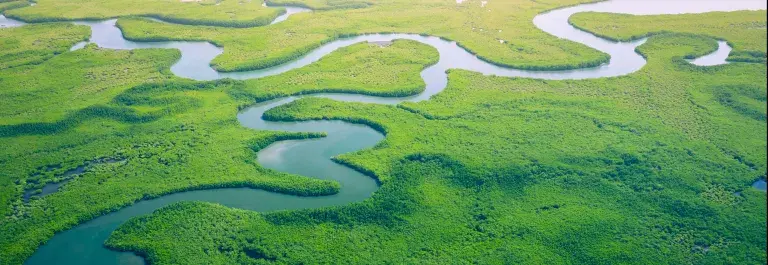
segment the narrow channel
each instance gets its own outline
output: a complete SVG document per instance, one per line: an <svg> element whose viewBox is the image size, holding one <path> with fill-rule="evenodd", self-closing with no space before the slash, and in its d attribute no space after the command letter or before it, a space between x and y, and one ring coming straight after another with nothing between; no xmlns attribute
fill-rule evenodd
<svg viewBox="0 0 768 265"><path fill-rule="evenodd" d="M35 252L24 264L143 264L144 260L132 253L116 252L103 248L103 243L114 229L132 217L148 214L161 207L180 201L207 201L232 207L264 212L279 210L291 210L343 205L368 198L379 188L374 180L356 171L332 162L329 157L372 147L385 138L382 134L366 126L338 121L270 122L262 120L262 114L269 109L288 103L300 97L287 97L257 104L241 112L237 118L243 126L259 130L307 132L328 132L328 137L310 140L277 142L258 152L258 162L264 167L283 172L338 181L342 187L338 194L319 197L300 197L245 188L202 190L177 193L137 203L113 213L102 216L57 234ZM171 41L167 42L137 42L125 40L115 24L116 20L74 22L92 27L92 35L89 41L103 48L122 49L155 48L175 48L181 50L182 58L170 68L175 75L198 80L210 80L222 78L249 79L275 75L313 63L337 49L361 42L390 41L397 39L411 39L437 48L440 55L438 63L423 70L421 76L426 84L425 90L418 95L400 98L389 98L350 94L314 94L301 97L320 96L343 101L385 104L397 104L404 101L423 101L442 91L447 85L446 70L453 68L470 70L490 75L547 79L573 79L596 78L625 75L637 71L645 64L645 60L633 50L646 39L629 42L613 42L576 29L567 22L572 14L589 11L637 14L667 14L766 9L766 3L758 1L731 1L671 2L609 1L563 8L543 13L534 18L533 23L540 29L555 36L580 43L609 54L612 58L608 64L592 68L563 71L529 71L500 67L481 60L452 42L435 37L412 34L373 34L340 39L323 45L298 59L275 67L255 71L222 73L210 68L210 62L224 50L206 42ZM24 23L0 16L0 26L20 26ZM85 46L82 42L73 48Z"/></svg>

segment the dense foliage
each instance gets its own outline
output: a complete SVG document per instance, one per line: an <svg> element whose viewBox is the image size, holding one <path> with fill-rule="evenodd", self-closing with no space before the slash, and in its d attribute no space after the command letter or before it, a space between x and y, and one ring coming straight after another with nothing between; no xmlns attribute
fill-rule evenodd
<svg viewBox="0 0 768 265"><path fill-rule="evenodd" d="M419 74L422 69L437 62L439 55L434 48L409 40L397 40L384 47L370 43L361 43L340 49L335 52L308 66L296 69L283 74L259 79L245 81L245 85L234 89L231 94L238 96L243 96L258 101L262 101L291 95L324 92L341 92L358 93L381 96L405 96L417 94L423 90L425 85Z"/></svg>
<svg viewBox="0 0 768 265"><path fill-rule="evenodd" d="M417 79L419 70L435 61L437 54L433 48L410 41L396 41L391 46L383 47L362 43L342 49L307 67L321 73L316 76L302 70L285 73L291 79L267 79L247 82L227 80L208 82L195 82L170 76L169 67L180 55L175 50L152 49L121 51L102 49L90 45L80 50L63 53L36 65L23 65L0 71L0 153L0 215L0 263L19 264L54 233L140 200L186 190L227 187L249 187L305 196L332 195L340 188L338 183L285 174L262 168L255 161L255 152L276 141L320 137L324 135L304 133L261 132L242 127L235 118L238 108L261 96L259 86L272 95L292 94L306 87L302 82L314 82L338 88L363 86L373 93L414 93L422 83ZM22 37L43 40L55 35L37 28L45 26L57 28L59 23L21 27L1 32L14 39ZM67 181L60 191L41 197L33 196L28 203L23 200L23 191L35 191L46 184ZM356 69L362 65L377 71L374 75L367 75L365 80L348 78L344 69ZM74 169L86 166L85 173L76 175L68 174ZM273 85L294 80L296 87ZM119 161L112 163L97 163L93 161ZM57 46L47 46L50 54Z"/></svg>
<svg viewBox="0 0 768 265"><path fill-rule="evenodd" d="M766 262L766 194L750 187L750 183L766 174L766 120L755 119L754 112L765 113L766 65L738 63L712 67L692 66L682 58L712 52L714 40L694 35L656 35L637 50L649 59L646 68L625 77L571 81L548 81L520 78L488 77L465 71L450 71L448 88L428 101L394 106L345 103L319 98L303 99L265 113L270 120L338 119L370 124L386 132L387 139L375 148L337 158L367 168L381 180L381 189L369 200L343 207L261 214L202 203L180 203L126 223L106 242L109 247L143 253L152 264L218 264L397 263L439 263L572 264L649 264L761 264ZM745 102L742 108L758 107L746 113L722 101L722 87Z"/></svg>
<svg viewBox="0 0 768 265"><path fill-rule="evenodd" d="M0 71L0 97L4 103L0 105L0 125L46 123L59 121L67 115L72 115L74 110L82 109L105 103L128 88L147 82L158 81L168 78L168 67L181 56L178 51L171 50L151 49L139 51L120 51L98 48L94 45L89 45L84 49L59 55L38 65L30 65L20 66ZM29 34L28 40L43 44L36 34L56 34L57 38L62 37L64 44L74 42L67 40L67 30L61 30L57 33L36 30L45 25L33 25L0 31L0 35L7 33L22 35ZM60 52L64 46L60 45L38 46L37 52L20 54L17 63L38 63L41 59L37 54L50 56L55 52ZM28 38L10 37L10 43L16 40L23 41ZM73 27L56 24L53 28L65 29ZM7 127L2 127L0 135L4 135ZM88 27L77 27L77 29L88 31ZM62 100L68 104L61 104Z"/></svg>
<svg viewBox="0 0 768 265"><path fill-rule="evenodd" d="M191 0L187 1L171 0L141 0L137 1L101 0L37 0L35 6L17 9L6 12L6 16L29 22L45 22L69 20L98 20L132 15L153 17L170 22L197 25L203 25L227 27L250 27L267 25L277 17L285 12L285 8L270 8L262 6L260 1L220 0Z"/></svg>
<svg viewBox="0 0 768 265"><path fill-rule="evenodd" d="M493 77L460 70L450 70L448 88L428 101L393 106L347 103L319 98L302 99L267 112L264 118L281 121L333 119L365 124L386 134L386 139L374 148L333 158L377 178L382 186L371 199L345 206L308 210L259 213L196 202L176 203L147 216L138 216L116 230L106 243L111 248L141 253L153 264L311 263L530 264L766 264L766 194L749 186L767 173L766 64L738 63L708 67L693 66L683 59L710 53L717 47L714 37L725 39L758 58L765 49L747 47L766 35L753 36L751 30L696 29L673 19L685 34L659 32L660 24L643 30L656 33L637 49L649 62L641 71L622 77L564 81ZM406 95L420 91L419 70L435 62L435 50L411 41L397 41L386 47L363 43L343 48L309 66L259 80L198 82L172 77L168 67L180 57L178 51L158 49L119 51L89 47L64 53L65 45L81 39L81 28L54 23L0 30L0 43L12 43L13 67L0 68L0 219L0 264L20 264L55 233L141 200L181 191L227 187L248 187L301 196L335 195L341 187L338 183L276 172L257 165L255 152L279 140L324 137L320 134L256 131L242 127L234 117L242 106L280 96L328 91L383 95ZM552 68L586 65L606 59L593 50L548 36L529 25L530 18L539 11L570 3L551 4L546 1L489 3L482 9L478 2L373 2L366 8L301 14L273 27L246 29L161 24L138 18L120 18L119 24L129 36L141 39L209 39L225 46L226 52L217 62L220 68L261 67L297 57L323 42L347 34L386 31L424 32L454 39L494 61ZM69 181L53 194L24 201L23 192L61 181ZM313 7L354 1L299 1ZM89 2L89 12L122 2ZM510 39L506 45L494 40L497 28ZM194 6L208 4L153 1L158 4ZM82 175L66 173L84 167Z"/></svg>
<svg viewBox="0 0 768 265"><path fill-rule="evenodd" d="M452 1L438 0L415 1L405 0L395 0L375 4L368 8L333 10L318 12L294 14L286 21L266 27L241 29L192 26L162 23L138 18L124 18L117 21L127 39L148 41L169 40L205 40L224 47L224 53L213 61L213 66L220 71L239 71L265 68L296 59L323 44L342 37L370 33L404 33L427 34L457 41L460 45L483 59L496 64L525 69L569 69L600 65L610 60L608 55L580 44L554 37L537 29L530 20L542 11L587 1L583 0L560 1L556 3L523 0L490 2L484 5L477 1L468 1L458 4Z"/></svg>
<svg viewBox="0 0 768 265"><path fill-rule="evenodd" d="M29 2L25 1L0 1L0 13L7 10L18 8L25 7L29 5Z"/></svg>
<svg viewBox="0 0 768 265"><path fill-rule="evenodd" d="M70 24L46 24L32 25L21 28L12 28L0 30L0 70L20 65L31 64L38 64L56 55L68 50L77 42L86 40L90 34L90 29L86 26L78 26Z"/></svg>
<svg viewBox="0 0 768 265"><path fill-rule="evenodd" d="M667 32L678 32L702 34L721 39L725 39L734 49L729 56L729 61L757 62L766 63L766 10L756 11L714 12L702 14L664 15L651 15L637 16L621 14L586 12L573 15L570 19L570 23L579 28L605 38L624 41Z"/></svg>
<svg viewBox="0 0 768 265"><path fill-rule="evenodd" d="M308 8L315 10L345 9L354 8L365 8L373 5L375 1L369 0L266 0L265 2L272 5L295 6L303 7Z"/></svg>

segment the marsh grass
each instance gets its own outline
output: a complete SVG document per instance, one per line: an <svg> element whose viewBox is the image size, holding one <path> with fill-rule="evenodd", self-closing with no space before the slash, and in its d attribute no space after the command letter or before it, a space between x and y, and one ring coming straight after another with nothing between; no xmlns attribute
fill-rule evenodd
<svg viewBox="0 0 768 265"><path fill-rule="evenodd" d="M420 263L595 264L620 262L666 264L764 264L766 260L766 194L749 186L766 173L766 64L740 63L709 67L693 66L684 59L712 52L717 45L713 36L694 31L683 34L657 33L636 50L649 61L640 71L622 77L560 81L497 77L451 69L447 89L427 101L391 106L339 102L321 98L302 99L266 112L266 119L284 121L331 119L368 125L387 135L385 140L373 148L332 158L377 179L382 186L370 199L347 206L263 214L199 202L174 203L151 214L131 219L112 234L106 245L114 249L138 252L152 263ZM19 265L41 244L60 231L141 200L181 191L227 187L248 187L301 196L333 195L341 188L338 183L265 170L256 163L256 152L278 140L317 138L324 134L256 131L242 127L235 118L240 107L274 97L324 91L342 91L380 95L398 95L416 92L418 71L435 61L434 50L414 42L398 41L386 48L357 43L304 68L260 80L196 82L172 77L168 67L180 57L178 51L158 49L118 51L90 47L60 54L36 64L24 64L0 70L0 200L0 262ZM232 67L279 50L272 61L337 35L360 33L347 29L329 34L308 35L294 29L295 23L328 21L307 27L335 31L331 25L342 13L302 14L270 29L240 29L157 24L136 18L119 19L128 36L165 38L175 32L179 38L214 39L240 57ZM401 10L403 19L386 19L397 13L384 5L344 11L350 18L337 25L404 30L423 21L424 29L409 29L450 38L454 33L449 15L463 14L455 20L482 24L478 11L494 14L489 23L517 13L526 24L537 10L562 4L518 3L532 10L501 14L508 6L489 12L474 6L447 6L442 2L426 1L443 26ZM585 63L601 57L571 44L542 37L525 25L509 35L521 37L521 58L526 64L553 65L539 51L576 49L556 65ZM120 158L126 161L89 170L50 195L23 203L23 190L59 180L56 175L99 158ZM13 34L29 34L44 39L56 36L24 26ZM751 36L738 35L722 37L733 43L748 42ZM232 46L258 44L238 55ZM255 38L269 34L280 41ZM490 45L484 54L489 54L499 47ZM52 54L60 46L43 49ZM496 51L498 58L511 55Z"/></svg>
<svg viewBox="0 0 768 265"><path fill-rule="evenodd" d="M714 39L690 34L657 34L637 49L649 62L641 71L623 77L567 81L490 77L462 70L450 70L448 88L428 101L392 106L346 103L320 98L301 99L266 112L265 119L285 121L334 119L369 125L386 134L386 139L375 148L334 158L364 169L379 180L382 188L370 199L348 206L262 214L198 202L179 203L159 210L149 216L134 218L115 231L106 243L111 249L136 251L154 263L198 261L232 263L255 263L267 261L282 263L456 263L595 264L620 260L630 263L765 263L765 193L749 187L753 180L766 172L766 121L732 106L741 104L723 100L723 93L731 93L730 98L748 98L765 104L765 64L737 63L711 67L693 66L684 59L711 52L717 47ZM206 242L180 240L179 236L216 238Z"/></svg>
<svg viewBox="0 0 768 265"><path fill-rule="evenodd" d="M601 65L609 60L608 55L580 44L556 38L538 29L530 22L534 16L546 10L579 3L585 1L565 1L557 4L526 1L506 1L494 2L483 8L477 0L458 5L452 1L430 0L426 1L390 1L374 4L367 8L333 10L296 14L286 21L266 27L241 29L195 26L161 23L138 18L122 18L117 21L126 38L139 41L178 40L209 41L223 47L225 52L213 60L212 66L219 71L239 71L261 69L287 62L303 55L323 44L343 37L377 33L409 33L429 35L457 41L459 45L482 59L495 64L522 69L539 70L561 70ZM498 39L504 39L506 43L500 43Z"/></svg>
<svg viewBox="0 0 768 265"><path fill-rule="evenodd" d="M574 14L569 21L573 26L601 37L618 41L625 41L643 38L652 35L673 32L706 35L714 38L727 40L729 44L734 48L728 58L729 61L766 63L766 10L758 11L712 12L701 14L664 15L649 15L637 16L622 14L587 12Z"/></svg>
<svg viewBox="0 0 768 265"><path fill-rule="evenodd" d="M38 0L35 5L6 12L6 16L12 18L28 22L47 22L81 20L101 20L125 16L143 16L155 18L170 22L194 25L203 25L223 27L255 27L267 25L280 15L286 13L284 8L273 8L263 7L259 1L215 0L193 1L189 2L170 0L163 0L159 1L149 0L132 1L128 2L112 0L105 1L97 0Z"/></svg>
<svg viewBox="0 0 768 265"><path fill-rule="evenodd" d="M262 168L255 161L256 152L277 141L323 137L323 133L292 133L256 131L242 127L235 118L240 107L255 103L257 98L317 91L310 89L310 84L326 84L328 88L352 88L360 86L378 94L415 93L424 85L418 75L420 70L437 60L437 52L430 47L411 41L398 41L385 48L364 43L342 49L314 64L272 79L246 81L224 80L201 82L176 78L169 71L170 65L180 57L178 51L166 49L147 49L128 51L101 49L91 45L76 51L62 53L38 64L28 64L0 71L1 96L0 121L0 180L3 220L0 224L0 259L5 263L20 263L54 233L136 202L182 191L234 187L248 187L301 196L317 196L335 194L340 188L339 183L285 174ZM24 191L61 181L60 174L98 158L118 158L126 162L89 170L66 183L59 191L26 202L21 198ZM7 36L27 35L33 39L55 38L55 34L25 26ZM360 79L350 78L348 73L364 73L363 68L375 71ZM278 85L293 82L293 86Z"/></svg>
<svg viewBox="0 0 768 265"><path fill-rule="evenodd" d="M39 64L58 54L68 51L71 46L80 41L86 40L90 34L90 29L85 26L78 26L70 24L58 23L53 24L39 25L29 25L24 27L4 29L0 30L0 70L22 65L35 64Z"/></svg>

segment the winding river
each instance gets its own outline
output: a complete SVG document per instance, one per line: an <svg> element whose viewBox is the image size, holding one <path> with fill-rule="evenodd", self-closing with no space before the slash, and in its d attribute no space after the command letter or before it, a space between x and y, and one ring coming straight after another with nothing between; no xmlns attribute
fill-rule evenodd
<svg viewBox="0 0 768 265"><path fill-rule="evenodd" d="M146 214L174 202L194 200L218 203L231 207L265 212L269 211L313 208L341 205L363 200L371 196L378 188L376 181L356 171L331 161L329 157L372 147L385 138L382 134L366 126L337 121L269 122L261 119L263 112L303 97L324 97L344 101L384 104L397 104L404 101L422 101L443 90L447 84L446 70L453 68L464 69L490 75L552 79L582 79L625 75L637 71L645 64L645 60L633 50L646 39L629 42L613 42L576 29L567 22L573 13L591 11L636 14L666 14L765 9L767 3L760 1L698 1L692 2L650 1L609 1L554 10L536 16L532 22L540 29L557 37L581 43L611 55L610 63L598 67L565 71L528 71L501 67L482 61L453 42L434 37L411 34L373 34L340 39L323 45L298 59L275 67L255 71L222 73L210 68L210 61L224 51L208 42L171 41L167 42L137 42L125 40L115 24L116 20L73 22L91 27L92 35L89 41L101 47L114 49L173 48L181 50L182 58L170 68L175 75L198 80L210 80L222 78L249 79L275 75L313 63L337 49L360 42L387 41L398 39L414 40L435 47L440 55L439 62L422 71L421 76L426 84L425 90L418 95L400 98L388 98L349 94L316 94L297 97L287 97L257 104L239 113L237 118L243 126L259 130L306 132L328 132L328 137L310 140L291 140L277 142L258 152L258 162L266 168L288 173L338 181L342 187L338 194L318 197L301 197L245 188L234 188L181 192L150 200L142 201L113 213L102 216L57 234L34 253L24 264L144 264L143 259L131 253L117 252L104 248L103 243L114 229L132 217ZM720 42L720 50L691 62L696 64L711 65L724 63L731 48L724 42ZM8 19L0 15L0 27L23 26L23 22ZM277 18L273 23L283 21L296 12L309 11L305 9L289 9L287 13ZM79 43L71 49L83 48L87 43ZM462 2L461 4L479 4L472 2ZM485 4L492 9L493 2Z"/></svg>

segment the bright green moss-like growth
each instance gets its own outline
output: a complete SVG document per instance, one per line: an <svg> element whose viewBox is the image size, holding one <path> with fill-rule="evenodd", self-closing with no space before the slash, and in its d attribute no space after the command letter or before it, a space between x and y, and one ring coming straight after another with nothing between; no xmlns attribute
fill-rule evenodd
<svg viewBox="0 0 768 265"><path fill-rule="evenodd" d="M175 0L149 0L131 1L109 0L105 1L99 0L39 0L35 6L10 11L6 12L6 16L29 22L44 22L70 20L99 20L124 16L145 16L157 18L170 22L197 25L204 25L228 27L251 27L267 25L279 15L286 11L282 8L270 8L262 6L261 2L255 1L223 0L201 0L197 1Z"/></svg>
<svg viewBox="0 0 768 265"><path fill-rule="evenodd" d="M2 160L2 185L4 222L0 224L0 258L7 263L20 263L54 233L141 200L189 190L240 187L248 187L289 194L308 196L330 195L339 191L339 183L284 174L264 169L255 164L255 151L279 140L316 138L323 135L302 133L258 132L242 127L235 119L237 107L243 103L235 101L224 90L232 85L231 81L203 83L184 81L167 81L132 87L108 102L78 111L55 124L63 126L50 131L47 127L31 131L13 130L14 134L1 135L0 142L5 148L0 153ZM124 161L91 169L75 177L57 192L26 203L21 200L22 191L60 180L60 173L77 167L89 161L103 158ZM1 126L3 131L35 124Z"/></svg>
<svg viewBox="0 0 768 265"><path fill-rule="evenodd" d="M308 8L315 10L347 9L354 8L365 8L373 5L375 1L365 0L298 0L267 0L266 2L272 5L296 6Z"/></svg>
<svg viewBox="0 0 768 265"><path fill-rule="evenodd" d="M150 49L138 51L122 51L97 48L94 44L83 49L66 53L52 58L35 67L17 67L0 71L0 94L3 102L0 106L0 125L31 123L47 123L54 122L81 109L108 102L117 95L131 87L149 81L157 81L168 78L167 68L180 57L179 51L164 49ZM54 24L54 29L59 28L63 31L72 28L86 34L88 27ZM18 61L40 60L40 56L36 56L31 57L21 53ZM66 43L71 43L82 38L81 34L70 41L60 40ZM31 29L45 27L42 25L34 25ZM60 45L56 48L60 52L64 46ZM26 31L27 26L17 29ZM49 51L43 55L51 55ZM63 100L68 104L60 104ZM35 36L29 39L36 40Z"/></svg>
<svg viewBox="0 0 768 265"><path fill-rule="evenodd" d="M397 40L389 44L360 43L339 50L306 67L293 70L283 74L259 79L246 81L242 89L236 89L233 93L260 101L292 95L308 93L327 92L341 92L358 93L381 96L404 96L417 94L423 90L425 85L419 74L421 70L437 62L439 55L434 48L414 41L406 40Z"/></svg>
<svg viewBox="0 0 768 265"><path fill-rule="evenodd" d="M420 70L436 61L437 55L433 48L411 41L397 41L386 47L364 43L342 49L305 68L262 80L198 82L173 78L168 68L180 56L176 50L148 49L129 51L101 49L91 45L81 50L63 53L37 65L0 70L1 97L0 120L0 183L1 214L6 217L0 228L0 261L19 264L54 233L139 200L187 190L232 187L249 187L302 196L331 195L341 187L335 182L284 174L262 168L255 163L255 152L278 140L321 138L323 134L262 132L242 127L235 118L239 108L273 96L321 91L308 83L324 84L332 89L362 87L358 93L394 94L417 93L424 84L419 77ZM48 183L64 181L64 172L103 158L121 162L88 167L84 174L67 177L68 182L61 190L41 198L33 198L28 204L22 200L22 191L38 189ZM29 38L42 38L41 32L34 31ZM359 74L359 78L350 78L348 74ZM294 86L279 86L284 82Z"/></svg>
<svg viewBox="0 0 768 265"><path fill-rule="evenodd" d="M641 38L646 36L668 32L690 33L707 35L715 38L727 40L734 49L727 60L733 61L758 62L766 63L766 11L756 11L714 12L702 14L664 15L647 15L641 16L618 14L587 12L574 14L570 19L570 23L579 28L605 38L624 41Z"/></svg>
<svg viewBox="0 0 768 265"><path fill-rule="evenodd" d="M29 6L29 2L25 1L0 1L0 15L4 11L12 9L24 7Z"/></svg>
<svg viewBox="0 0 768 265"><path fill-rule="evenodd" d="M689 64L684 58L713 51L714 39L691 35L665 34L654 36L638 49L649 61L641 71L623 77L587 80L561 81L492 77L460 70L450 71L448 88L428 101L391 106L347 103L318 98L302 99L267 112L264 118L281 121L335 119L367 124L386 133L386 139L378 147L336 158L363 167L380 179L382 187L371 199L341 207L261 214L202 203L176 204L122 225L107 242L108 247L142 253L153 263L256 263L270 261L281 263L429 263L592 264L616 262L670 264L693 263L726 263L757 264L766 262L765 193L749 187L756 177L766 173L766 123L720 100L723 87L748 87L744 90L729 89L730 93L765 103L765 65L740 63L704 68Z"/></svg>
<svg viewBox="0 0 768 265"><path fill-rule="evenodd" d="M572 69L599 65L610 60L608 55L580 44L554 37L536 28L531 21L539 12L585 1L567 1L552 3L517 0L492 2L483 7L479 1L469 1L459 4L453 1L434 0L422 1L398 1L375 4L368 8L335 10L292 15L287 21L266 27L239 29L166 24L138 18L126 18L118 20L118 25L123 31L125 37L134 40L156 41L163 40L194 40L209 41L224 47L224 53L213 60L213 67L221 71L237 71L267 68L298 58L323 44L342 37L370 33L404 33L425 34L457 41L460 45L484 60L497 64L516 68L541 70Z"/></svg>
<svg viewBox="0 0 768 265"><path fill-rule="evenodd" d="M56 23L57 24L34 25L0 30L0 70L12 67L29 64L39 64L49 59L54 56L70 49L75 43L86 40L90 34L90 29L86 26L78 26L70 24Z"/></svg>

